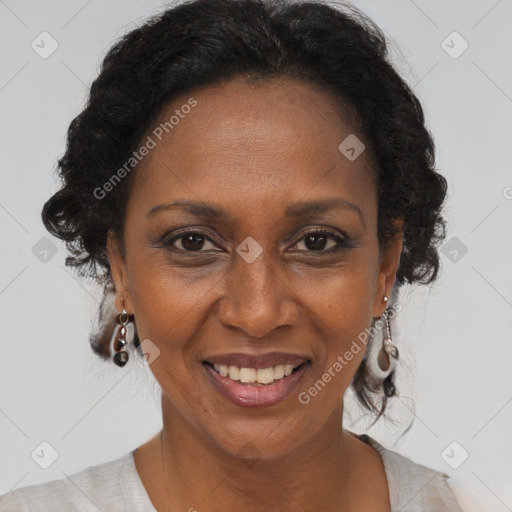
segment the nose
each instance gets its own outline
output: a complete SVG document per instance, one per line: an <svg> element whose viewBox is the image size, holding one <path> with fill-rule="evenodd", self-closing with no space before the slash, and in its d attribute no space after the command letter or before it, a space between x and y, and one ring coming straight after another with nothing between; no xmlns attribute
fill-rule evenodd
<svg viewBox="0 0 512 512"><path fill-rule="evenodd" d="M261 338L266 336L277 327L284 326L295 326L299 320L300 316L298 304L291 288L285 277L267 259L263 252L257 259L250 263L246 262L243 258L238 258L227 277L226 296L219 301L218 308L218 318L223 325L242 330L248 337Z"/></svg>

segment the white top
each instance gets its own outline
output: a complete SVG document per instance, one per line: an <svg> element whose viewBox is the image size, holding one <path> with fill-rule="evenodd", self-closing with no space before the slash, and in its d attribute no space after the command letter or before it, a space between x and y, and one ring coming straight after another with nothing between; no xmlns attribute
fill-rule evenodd
<svg viewBox="0 0 512 512"><path fill-rule="evenodd" d="M0 512L68 512L72 511L89 512L157 512L151 501L137 472L133 456L135 450L123 456L111 461L87 468L64 479L23 487L0 496ZM450 486L450 478L445 474L415 463L406 457L385 448L371 437L364 435L356 437L374 447L382 457L388 482L391 506L391 512L463 512Z"/></svg>

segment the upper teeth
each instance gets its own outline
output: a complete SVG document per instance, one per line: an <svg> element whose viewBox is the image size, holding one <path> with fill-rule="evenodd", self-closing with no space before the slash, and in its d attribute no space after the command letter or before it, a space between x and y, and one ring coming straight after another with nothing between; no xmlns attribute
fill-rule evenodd
<svg viewBox="0 0 512 512"><path fill-rule="evenodd" d="M281 365L260 369L240 367L231 365L232 366L214 364L215 370L223 376L228 377L236 381L240 381L243 383L252 383L256 382L262 384L269 384L276 380L278 380L290 375L300 364L293 365L291 364Z"/></svg>

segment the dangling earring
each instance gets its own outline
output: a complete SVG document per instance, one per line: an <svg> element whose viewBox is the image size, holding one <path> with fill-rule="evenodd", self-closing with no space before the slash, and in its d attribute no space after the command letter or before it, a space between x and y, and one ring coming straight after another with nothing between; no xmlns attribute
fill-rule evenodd
<svg viewBox="0 0 512 512"><path fill-rule="evenodd" d="M118 316L118 323L115 327L110 341L109 352L111 354L113 362L117 365L121 367L125 366L129 359L129 354L125 349L128 343L130 343L133 337L133 324L130 320L129 316L125 309L124 298L121 298L123 309L122 313Z"/></svg>
<svg viewBox="0 0 512 512"><path fill-rule="evenodd" d="M380 369L384 372L389 372L393 371L395 363L398 360L399 356L398 348L392 342L391 332L389 318L389 311L387 308L383 314L385 322L386 334L384 334L383 339L382 346L379 352L377 361ZM388 297L384 297L384 302L388 302Z"/></svg>
<svg viewBox="0 0 512 512"><path fill-rule="evenodd" d="M398 349L392 342L390 325L388 316L389 310L387 309L383 312L384 320L384 326L382 320L379 320L375 323L383 325L379 330L379 334L382 335L382 341L379 345L378 337L372 338L369 348L364 358L369 378L376 386L379 386L387 379L394 369L395 362L398 358ZM384 296L382 301L387 303L389 299L387 296Z"/></svg>

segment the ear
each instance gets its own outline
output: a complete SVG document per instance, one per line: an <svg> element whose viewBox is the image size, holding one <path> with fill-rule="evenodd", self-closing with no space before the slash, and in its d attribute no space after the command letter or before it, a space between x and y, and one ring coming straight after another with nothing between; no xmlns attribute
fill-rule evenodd
<svg viewBox="0 0 512 512"><path fill-rule="evenodd" d="M113 282L115 286L116 294L114 303L117 311L121 312L123 308L122 299L124 299L124 305L128 314L133 314L133 306L128 286L128 282L126 266L119 247L117 239L113 230L110 229L107 235L107 257L109 261Z"/></svg>
<svg viewBox="0 0 512 512"><path fill-rule="evenodd" d="M382 300L384 296L390 297L392 287L395 281L397 272L399 265L402 248L403 233L402 229L403 225L403 219L398 219L393 222L401 230L391 239L383 250L380 259L380 267L376 282L375 294L373 308L373 317L380 317L388 305Z"/></svg>

